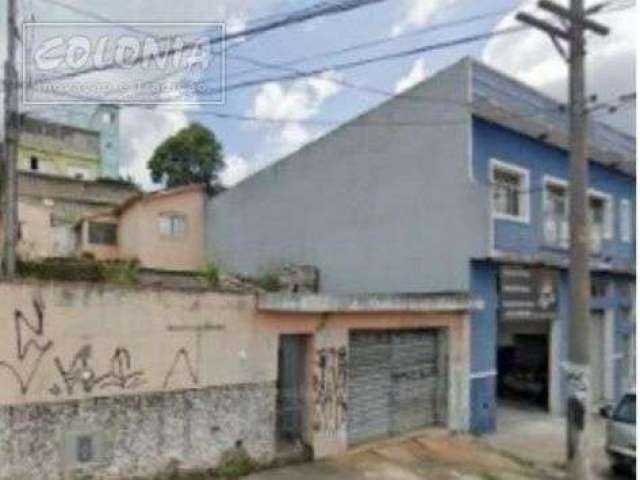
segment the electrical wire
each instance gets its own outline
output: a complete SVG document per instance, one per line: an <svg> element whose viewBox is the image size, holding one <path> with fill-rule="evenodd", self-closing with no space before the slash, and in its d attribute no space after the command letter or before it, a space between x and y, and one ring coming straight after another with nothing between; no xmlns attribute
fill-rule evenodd
<svg viewBox="0 0 640 480"><path fill-rule="evenodd" d="M273 21L265 24L247 28L241 31L230 33L223 38L219 37L213 38L203 43L199 42L187 42L182 46L169 49L163 53L168 56L174 55L207 45L208 46L221 44L222 42L270 31L305 22L309 20L346 12L388 1L386 0L344 0L340 5L323 2L316 8L309 11L305 10L289 15L285 18ZM117 62L110 62L105 65L97 66L62 74L57 77L46 79L52 81L62 80L84 75L117 69L128 68L141 64L146 61L154 60L152 55L139 55L123 65Z"/></svg>

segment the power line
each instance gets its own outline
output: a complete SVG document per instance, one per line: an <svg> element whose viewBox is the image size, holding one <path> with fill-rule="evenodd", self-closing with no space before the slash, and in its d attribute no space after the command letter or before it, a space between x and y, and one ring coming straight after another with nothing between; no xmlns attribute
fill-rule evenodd
<svg viewBox="0 0 640 480"><path fill-rule="evenodd" d="M449 48L484 39L513 33L524 30L526 27L514 27L498 31L486 32L479 34L460 38L385 55L377 56L340 64L326 65L320 68L305 71L243 57L247 61L267 68L288 71L288 75L264 78L256 80L242 82L224 87L224 91L232 91L251 87L266 83L281 81L287 81L316 76L320 76L328 71L337 71L350 69L383 61L387 61L423 53ZM355 89L387 97L397 97L407 99L427 100L436 103L444 103L468 106L470 102L462 102L458 100L405 93L397 93L373 87L361 85L332 77L319 77L326 81L340 84ZM208 94L221 92L222 88L202 92ZM66 94L63 92L56 92L53 88L51 93ZM87 100L96 101L90 97L83 97ZM77 98L83 99L82 95Z"/></svg>
<svg viewBox="0 0 640 480"><path fill-rule="evenodd" d="M383 2L388 0L345 0L340 4L327 4L323 2L317 7L310 10L305 9L291 14L284 18L258 26L251 27L241 31L231 33L224 38L220 37L213 38L203 43L189 42L182 46L166 50L163 55L170 56L185 52L197 47L217 45L223 42L258 34L292 25L297 24L313 19L346 12ZM57 81L88 74L124 68L126 66L115 62L111 62L104 65L91 67L81 70L66 73L53 78L47 79L47 81ZM154 59L154 55L139 55L127 63L126 68L129 68Z"/></svg>
<svg viewBox="0 0 640 480"><path fill-rule="evenodd" d="M511 29L488 32L412 49L340 64L328 65L308 71L297 70L282 64L276 64L260 61L247 57L233 56L239 60L265 68L288 71L290 75L264 78L227 85L223 91L230 91L247 88L269 82L286 81L313 76L318 76L330 70L334 71L354 68L385 60L390 60L415 55L421 53L460 45L466 43L475 42L496 36L513 33L526 27L515 27ZM389 92L384 90L326 76L325 80L355 89L384 96L396 96L395 92ZM168 75L163 75L151 81L155 82L176 74L176 72L172 72ZM203 93L219 93L223 90L218 88ZM424 96L400 95L406 98L424 98ZM430 99L432 100L447 103L447 99ZM46 1L58 1L56 0L42 0ZM455 101L448 103L460 103ZM467 21L467 18L460 21ZM105 20L113 21L100 17Z"/></svg>
<svg viewBox="0 0 640 480"><path fill-rule="evenodd" d="M364 66L383 61L393 60L453 47L477 42L498 36L507 35L525 30L525 27L511 27L505 29L466 36L447 41L440 42L419 47L347 62L327 65L309 70L304 71L293 69L289 67L273 65L271 68L287 69L293 73L287 75L261 78L237 83L225 86L225 91L234 91L266 83L288 81L320 75L328 71L337 71L348 70ZM244 61L249 61L246 57ZM251 60L256 63L259 61Z"/></svg>
<svg viewBox="0 0 640 480"><path fill-rule="evenodd" d="M350 46L337 49L328 50L312 55L303 56L292 59L282 63L283 66L290 66L330 57L342 55L353 52L378 46L411 37L414 37L437 31L480 21L485 19L492 18L509 13L512 9L502 9L486 13L463 18L435 24L422 28L390 37L386 36L369 41L355 44ZM256 72L260 69L246 69L229 76L228 78L234 78L244 76L250 73Z"/></svg>
<svg viewBox="0 0 640 480"><path fill-rule="evenodd" d="M315 76L316 73L307 74L303 71L291 68L287 68L287 65L269 63L242 56L232 55L228 55L229 57L264 68L286 71L300 77L305 76ZM384 96L394 96L395 93L376 88L363 85L358 85L352 82L335 78L325 78L325 80L350 88ZM69 5L58 0L41 0L41 1L58 5L76 12L99 20L117 25L113 20L88 10ZM506 12L504 9L499 11L495 11L446 23L431 26L426 29L421 29L423 33L429 30L435 30L443 28L448 25L462 24ZM157 82L182 73L181 71L164 74L149 81L142 82L146 85ZM359 46L355 46L344 49L346 51L359 48ZM127 28L140 34L141 29ZM416 32L410 32L405 36L415 35ZM324 68L319 73L323 73L328 68ZM483 36L475 41L482 40ZM235 85L229 88L237 88ZM128 26L122 25L123 29ZM496 33L492 32L489 34L493 35ZM229 87L223 90L228 91ZM309 56L304 60L309 60ZM374 42L380 43L380 40ZM463 42L467 41L463 38Z"/></svg>
<svg viewBox="0 0 640 480"><path fill-rule="evenodd" d="M484 33L474 36L459 38L451 41L434 44L390 54L363 59L356 62L327 66L309 71L303 71L291 68L284 65L273 64L243 57L243 60L254 63L262 68L283 70L293 73L287 76L255 80L250 85L246 82L227 87L233 89L245 88L255 85L272 81L290 80L312 76L317 76L331 70L352 68L377 62L413 55L417 53L455 46L472 41L476 41L480 39L503 34L514 33L514 29L503 29L505 30ZM324 80L341 84L356 89L389 97L396 97L425 100L435 103L448 103L460 105L464 107L471 107L470 103L451 99L430 97L425 95L405 94L386 91L382 89L355 84L347 81L324 76ZM198 110L193 113L201 115L209 113L220 118L233 119L241 121L258 121L274 123L278 122L285 123L304 123L303 119L273 119L243 116L236 114L225 114ZM318 120L316 125L327 125L336 124L341 122ZM516 118L530 117L532 116L507 112L506 115ZM100 99L93 99L89 97L77 97L91 101L100 101ZM552 110L537 107L537 110L547 112ZM172 109L176 111L189 111L184 109ZM518 31L525 27L517 27ZM305 122L311 124L313 120ZM161 110L167 110L166 106Z"/></svg>

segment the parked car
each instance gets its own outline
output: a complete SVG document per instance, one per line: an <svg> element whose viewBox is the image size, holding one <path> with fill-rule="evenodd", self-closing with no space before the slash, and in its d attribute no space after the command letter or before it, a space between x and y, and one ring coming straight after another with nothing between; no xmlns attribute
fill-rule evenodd
<svg viewBox="0 0 640 480"><path fill-rule="evenodd" d="M604 407L601 411L601 415L607 419L606 440L605 448L610 460L613 470L627 470L635 472L636 454L636 392L630 392L625 394L616 407Z"/></svg>

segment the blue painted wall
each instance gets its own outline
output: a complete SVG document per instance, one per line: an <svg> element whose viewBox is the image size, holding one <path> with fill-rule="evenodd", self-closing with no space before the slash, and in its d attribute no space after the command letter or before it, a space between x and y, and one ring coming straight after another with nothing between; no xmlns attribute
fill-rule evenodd
<svg viewBox="0 0 640 480"><path fill-rule="evenodd" d="M497 290L498 272L498 267L495 263L474 261L470 265L470 280L472 297L482 299L484 303L484 308L473 313L471 317L471 366L470 405L471 411L470 430L476 434L492 432L496 430L496 375L497 316L498 300Z"/></svg>
<svg viewBox="0 0 640 480"><path fill-rule="evenodd" d="M569 160L566 152L487 121L473 118L473 147L472 168L474 180L486 188L486 208L491 208L490 162L493 158L529 170L529 191L530 218L528 223L493 220L494 248L503 252L531 255L549 252L567 256L568 251L545 246L543 225L543 189L545 176L566 180L568 176ZM497 296L498 266L489 262L471 261L471 285L473 296L484 299L485 309L472 315L471 378L471 430L475 433L486 433L496 430L495 376L484 375L496 369L496 343L499 300ZM620 199L630 199L635 214L635 179L615 170L592 162L590 173L590 187L612 196L613 203L613 239L603 241L602 257L610 257L612 265L629 268L635 264L635 235L631 244L620 239ZM622 308L630 306L629 299L623 298L619 284L636 280L632 277L609 273L593 273L611 285L606 296L592 299L591 308L616 311L614 375L615 391L618 396L622 391L625 365L618 355L623 352L624 335L628 335L631 327L622 317ZM568 359L569 283L567 270L559 270L558 275L558 303L556 320L559 324L561 338L556 360L561 364ZM561 397L566 398L567 387L564 372L559 367Z"/></svg>
<svg viewBox="0 0 640 480"><path fill-rule="evenodd" d="M501 251L531 255L542 251L567 252L545 246L543 226L543 176L550 176L565 180L568 178L569 160L566 152L498 125L474 117L473 124L473 172L475 180L490 185L490 160L494 158L529 170L530 174L530 221L526 223L498 220L494 221L495 248ZM627 266L635 263L635 237L631 243L620 241L620 199L629 199L635 206L635 179L613 169L592 162L590 170L590 187L611 195L613 200L613 239L604 241L601 257L612 257L614 266ZM487 201L489 206L491 188L487 188ZM631 228L635 233L635 225Z"/></svg>

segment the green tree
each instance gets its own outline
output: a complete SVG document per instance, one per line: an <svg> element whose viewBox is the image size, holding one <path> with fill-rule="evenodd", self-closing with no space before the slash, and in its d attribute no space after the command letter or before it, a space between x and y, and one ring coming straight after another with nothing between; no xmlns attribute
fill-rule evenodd
<svg viewBox="0 0 640 480"><path fill-rule="evenodd" d="M224 167L223 150L214 133L204 126L198 123L193 123L168 138L159 146L155 150L148 164L152 179L154 183L166 182L167 187L174 187L197 183L211 184L217 177L218 172Z"/></svg>

